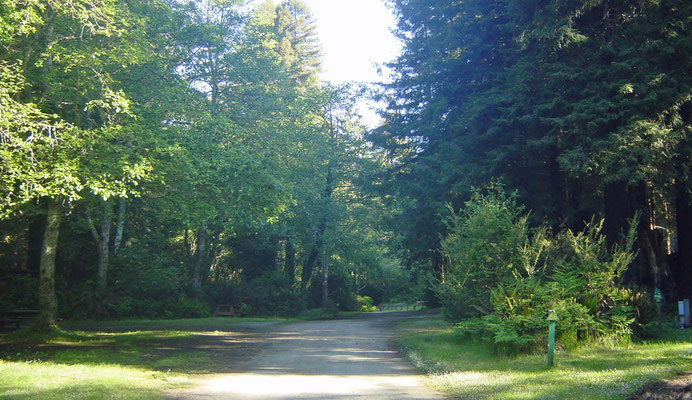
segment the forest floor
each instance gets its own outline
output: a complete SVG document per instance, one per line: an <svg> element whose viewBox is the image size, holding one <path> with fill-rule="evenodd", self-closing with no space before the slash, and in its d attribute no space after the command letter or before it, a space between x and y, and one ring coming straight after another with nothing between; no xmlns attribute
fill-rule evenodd
<svg viewBox="0 0 692 400"><path fill-rule="evenodd" d="M436 316L404 321L400 329L407 333L400 336L399 345L420 371L425 372L431 387L453 398L494 399L601 399L655 400L692 399L692 329L668 329L661 339L645 341L623 346L593 345L568 352L558 351L555 357L555 367L547 368L545 353L505 357L496 355L491 346L484 342L466 339L452 326Z"/></svg>
<svg viewBox="0 0 692 400"><path fill-rule="evenodd" d="M394 325L403 318L417 318L413 313L384 313L353 316L342 320L316 321L256 320L225 318L213 318L193 320L147 321L65 324L68 329L45 335L18 333L0 336L0 398L62 399L67 398L152 398L200 399L213 398L256 399L331 399L361 397L371 399L431 399L440 397L426 387L408 362L400 357L394 346Z"/></svg>

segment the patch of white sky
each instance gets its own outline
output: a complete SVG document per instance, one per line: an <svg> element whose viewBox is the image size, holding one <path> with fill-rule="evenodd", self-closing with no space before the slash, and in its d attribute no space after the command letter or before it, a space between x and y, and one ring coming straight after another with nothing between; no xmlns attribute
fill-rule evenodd
<svg viewBox="0 0 692 400"><path fill-rule="evenodd" d="M385 63L392 61L401 53L402 45L392 32L397 23L394 14L385 4L385 0L302 0L309 8L314 18L323 55L321 78L336 85L348 82L369 83L387 82L388 78ZM358 103L358 111L363 117L362 122L369 128L375 127L380 121L376 110L384 105L364 99ZM248 5L258 5L263 0L250 0ZM274 5L282 0L273 0Z"/></svg>
<svg viewBox="0 0 692 400"><path fill-rule="evenodd" d="M314 16L323 56L321 78L334 84L349 82L373 83L387 81L387 73L384 64L394 60L401 51L401 44L391 31L397 23L392 11L385 5L384 0L303 0ZM357 104L365 125L372 128L380 122L376 110L383 105L365 99Z"/></svg>
<svg viewBox="0 0 692 400"><path fill-rule="evenodd" d="M375 65L393 60L400 52L400 44L391 32L396 20L391 10L387 8L382 0L303 0L308 6L315 17L319 38L323 48L323 71L322 78L335 83L350 81L375 82L381 79L377 72Z"/></svg>
<svg viewBox="0 0 692 400"><path fill-rule="evenodd" d="M394 60L401 52L401 42L391 33L396 23L394 15L382 0L303 0L309 7L314 17L323 54L323 70L320 78L336 84L353 81L367 83L387 81L386 68L383 73L377 72L383 64ZM380 105L364 100L359 103L359 110L367 127L374 127L379 121L376 110Z"/></svg>

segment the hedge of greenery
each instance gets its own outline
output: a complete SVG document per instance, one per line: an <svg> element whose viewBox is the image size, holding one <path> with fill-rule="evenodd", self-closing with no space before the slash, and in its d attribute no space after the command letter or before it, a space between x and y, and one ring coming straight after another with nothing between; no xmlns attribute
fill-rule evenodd
<svg viewBox="0 0 692 400"><path fill-rule="evenodd" d="M557 330L559 343L568 348L587 341L628 342L635 328L650 321L654 315L652 303L646 293L637 288L623 286L621 277L635 256L631 250L635 237L636 220L631 222L629 231L620 244L609 248L601 231L603 221L590 221L580 233L567 230L555 232L544 226L531 229L527 222L528 216L516 202L515 197L496 187L486 193L476 192L460 212L451 209L446 221L449 233L442 241L442 250L449 262L445 277L437 282L436 291L448 319L458 321L463 332L494 342L498 350L506 352L521 352L534 350L545 342L548 310L555 310L560 319Z"/></svg>

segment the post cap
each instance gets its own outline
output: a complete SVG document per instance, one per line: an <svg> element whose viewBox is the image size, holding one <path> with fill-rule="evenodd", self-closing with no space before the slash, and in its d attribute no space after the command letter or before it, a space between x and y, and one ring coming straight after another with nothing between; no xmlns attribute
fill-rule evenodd
<svg viewBox="0 0 692 400"><path fill-rule="evenodd" d="M547 318L547 320L552 322L555 321L559 321L559 319L557 315L554 310L549 310L549 314Z"/></svg>

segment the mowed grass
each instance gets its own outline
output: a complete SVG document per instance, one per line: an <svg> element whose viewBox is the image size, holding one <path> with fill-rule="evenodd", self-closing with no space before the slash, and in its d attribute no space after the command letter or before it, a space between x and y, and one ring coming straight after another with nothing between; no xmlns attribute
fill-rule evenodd
<svg viewBox="0 0 692 400"><path fill-rule="evenodd" d="M0 360L0 397L16 399L162 399L162 391L179 387L189 384L189 379L184 376L109 364L105 361L103 365L72 365L54 362L13 362Z"/></svg>
<svg viewBox="0 0 692 400"><path fill-rule="evenodd" d="M645 385L692 369L692 330L677 331L671 330L666 334L666 339L633 344L626 347L589 346L569 353L561 352L556 354L554 368L547 368L545 354L526 355L514 357L497 356L487 344L463 339L452 326L443 321L437 315L405 322L402 327L406 333L400 337L399 342L407 355L419 369L427 374L427 380L433 388L454 398L469 399L623 399Z"/></svg>
<svg viewBox="0 0 692 400"><path fill-rule="evenodd" d="M0 398L23 399L156 399L165 397L166 391L193 386L196 375L209 373L226 372L232 367L233 359L242 354L242 342L247 338L256 340L249 331L235 330L240 326L258 326L283 321L278 319L220 318L205 318L185 320L135 320L129 321L64 323L73 330L64 329L42 334L20 331L0 336Z"/></svg>

